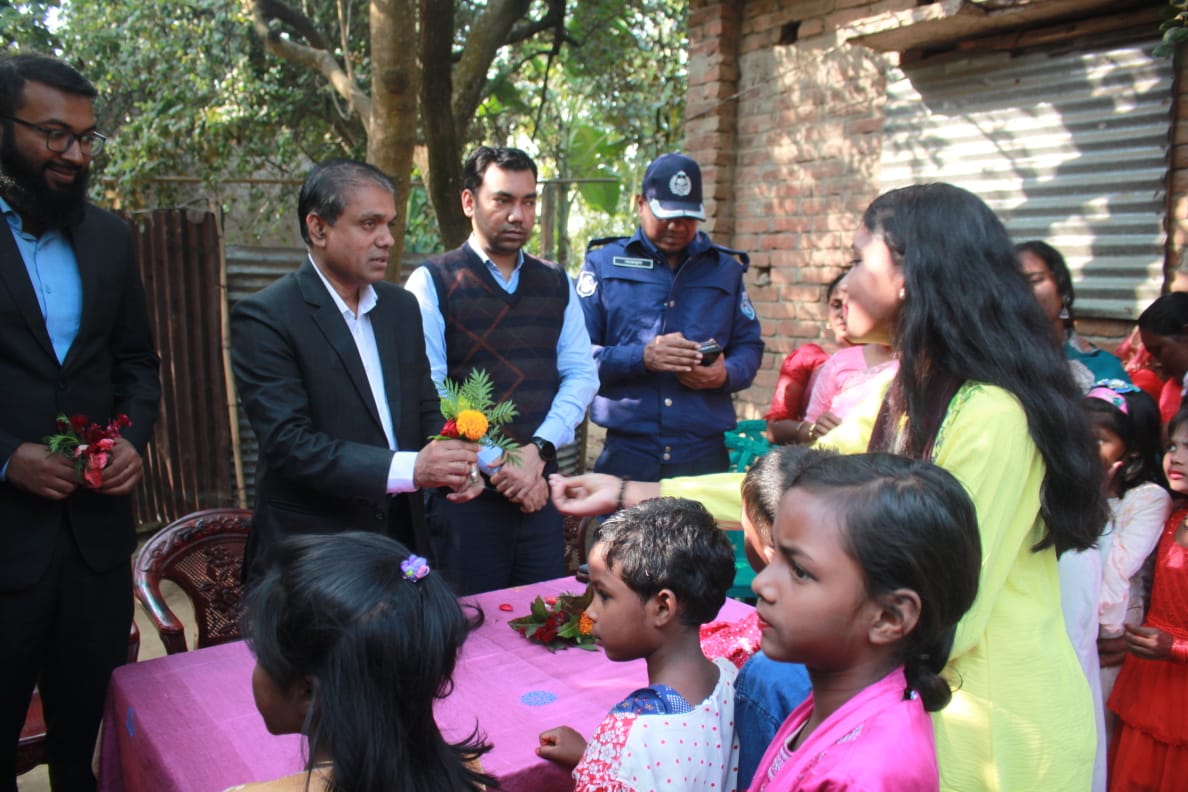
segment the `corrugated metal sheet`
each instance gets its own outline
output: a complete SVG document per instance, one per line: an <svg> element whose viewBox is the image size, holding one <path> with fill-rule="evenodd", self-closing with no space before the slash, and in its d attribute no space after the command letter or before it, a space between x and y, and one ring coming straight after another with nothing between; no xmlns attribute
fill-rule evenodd
<svg viewBox="0 0 1188 792"><path fill-rule="evenodd" d="M226 251L229 305L260 290L285 274L294 270L307 257L305 248L263 248L236 246L227 246ZM238 424L248 506L255 503L255 476L259 450L255 435L240 404ZM559 465L564 473L574 474L584 470L585 436L585 423L582 424L573 443L558 449ZM402 262L402 271L407 275L429 256L411 254L405 256Z"/></svg>
<svg viewBox="0 0 1188 792"><path fill-rule="evenodd" d="M236 504L229 415L221 347L223 297L220 287L220 238L214 214L174 209L129 217L145 288L148 311L161 361L162 400L160 416L144 460L146 477L133 496L138 523L167 523L196 510Z"/></svg>
<svg viewBox="0 0 1188 792"><path fill-rule="evenodd" d="M1063 253L1075 277L1077 315L1132 319L1161 292L1165 251L1165 193L1172 85L1172 62L1151 56L1152 42L1109 44L1082 51L983 54L937 64L906 66L889 74L880 190L926 181L948 181L975 192L999 213L1015 240L1044 239Z"/></svg>

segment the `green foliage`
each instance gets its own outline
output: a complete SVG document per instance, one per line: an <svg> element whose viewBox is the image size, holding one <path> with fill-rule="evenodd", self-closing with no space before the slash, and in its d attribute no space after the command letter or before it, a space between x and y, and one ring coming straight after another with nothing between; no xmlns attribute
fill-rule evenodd
<svg viewBox="0 0 1188 792"><path fill-rule="evenodd" d="M82 69L100 90L99 125L113 140L96 162L96 175L107 190L106 203L127 209L206 202L208 196L261 229L292 211L293 187L271 181L300 179L311 163L332 156L365 157L367 138L363 125L318 73L269 54L253 30L249 3L241 0L42 0L35 2L0 1L0 42L59 53ZM538 157L544 178L616 180L613 184L582 183L567 192L556 211L563 235L570 226L586 237L629 230L633 223L630 197L644 165L658 153L679 147L682 131L686 66L685 3L680 0L583 0L569 3L563 45L554 53L554 30L502 48L488 73L484 98L462 148L481 142L519 144ZM333 54L366 93L371 87L368 0L344 0L341 18L338 0L292 1L335 48ZM409 192L407 250L430 253L442 249L437 224L422 187ZM456 51L462 47L486 4L483 0L454 1Z"/></svg>
<svg viewBox="0 0 1188 792"><path fill-rule="evenodd" d="M1163 34L1161 42L1154 48L1153 54L1158 57L1170 57L1180 45L1188 40L1188 0L1170 0L1166 13L1168 17L1160 26L1160 30Z"/></svg>
<svg viewBox="0 0 1188 792"><path fill-rule="evenodd" d="M253 31L244 4L230 0L73 0L62 9L60 34L62 51L100 88L99 126L113 138L95 165L108 188L108 202L126 209L191 203L195 196L213 195L231 210L256 213L261 224L292 211L292 187L278 187L270 181L301 178L311 162L331 156L363 156L365 138L360 122L342 118L317 75L267 56ZM236 180L250 180L246 185L230 184Z"/></svg>
<svg viewBox="0 0 1188 792"><path fill-rule="evenodd" d="M55 53L59 47L59 42L47 23L51 13L59 8L59 0L43 0L36 2L24 2L18 3L11 0L0 0L0 51L28 50L43 53Z"/></svg>

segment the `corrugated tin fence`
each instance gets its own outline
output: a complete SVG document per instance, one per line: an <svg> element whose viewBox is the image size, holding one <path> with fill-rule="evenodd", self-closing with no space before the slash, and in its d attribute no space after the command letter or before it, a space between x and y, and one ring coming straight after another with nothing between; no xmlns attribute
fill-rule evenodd
<svg viewBox="0 0 1188 792"><path fill-rule="evenodd" d="M1131 33L1120 33L1082 46L1071 52L1060 46L1025 53L977 53L938 62L906 65L889 74L880 190L926 181L948 181L973 191L999 213L1016 242L1041 238L1061 250L1074 276L1077 316L1133 320L1159 294L1163 282L1170 109L1174 97L1172 60L1152 56L1154 40L1130 41Z"/></svg>
<svg viewBox="0 0 1188 792"><path fill-rule="evenodd" d="M233 450L223 353L225 301L223 297L220 232L214 213L174 209L127 217L133 228L152 327L161 358L162 410L145 458L146 475L134 498L138 523L165 523L199 509L236 504Z"/></svg>

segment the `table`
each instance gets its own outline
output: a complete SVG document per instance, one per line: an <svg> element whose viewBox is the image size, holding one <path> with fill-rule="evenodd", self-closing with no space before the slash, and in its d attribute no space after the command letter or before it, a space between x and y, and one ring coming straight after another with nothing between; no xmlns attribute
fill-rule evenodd
<svg viewBox="0 0 1188 792"><path fill-rule="evenodd" d="M254 706L250 678L254 660L245 643L238 642L123 666L114 672L109 689L101 747L99 789L103 792L219 792L239 783L272 779L296 772L303 768L302 741L298 735L270 736ZM554 653L529 642L506 625L510 619L527 614L533 598L583 589L571 576L560 579L463 598L483 609L487 621L467 639L455 675L455 692L436 707L437 720L448 741L459 741L478 725L495 748L482 759L484 768L496 776L504 790L530 792L572 789L568 771L534 754L540 732L556 725L570 725L588 737L610 708L630 691L648 685L644 661L612 663L600 652L571 648ZM748 615L751 606L728 599L718 618L731 621Z"/></svg>

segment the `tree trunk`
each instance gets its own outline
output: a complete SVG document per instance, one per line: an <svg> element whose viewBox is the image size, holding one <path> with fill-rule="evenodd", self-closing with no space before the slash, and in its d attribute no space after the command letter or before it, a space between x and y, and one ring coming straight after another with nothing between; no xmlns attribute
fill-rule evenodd
<svg viewBox="0 0 1188 792"><path fill-rule="evenodd" d="M391 252L386 277L390 281L403 282L404 278L400 265L404 242L413 154L417 136L417 106L420 78L416 55L417 38L415 21L418 10L417 0L370 0L370 30L373 86L370 120L368 124L367 160L393 177L397 187L397 218L392 230L396 241Z"/></svg>
<svg viewBox="0 0 1188 792"><path fill-rule="evenodd" d="M470 234L470 222L461 210L462 172L461 132L456 128L451 108L452 84L452 51L454 27L453 3L445 0L421 0L421 61L422 65L421 110L428 153L427 189L436 214L444 248L448 250L459 246Z"/></svg>

